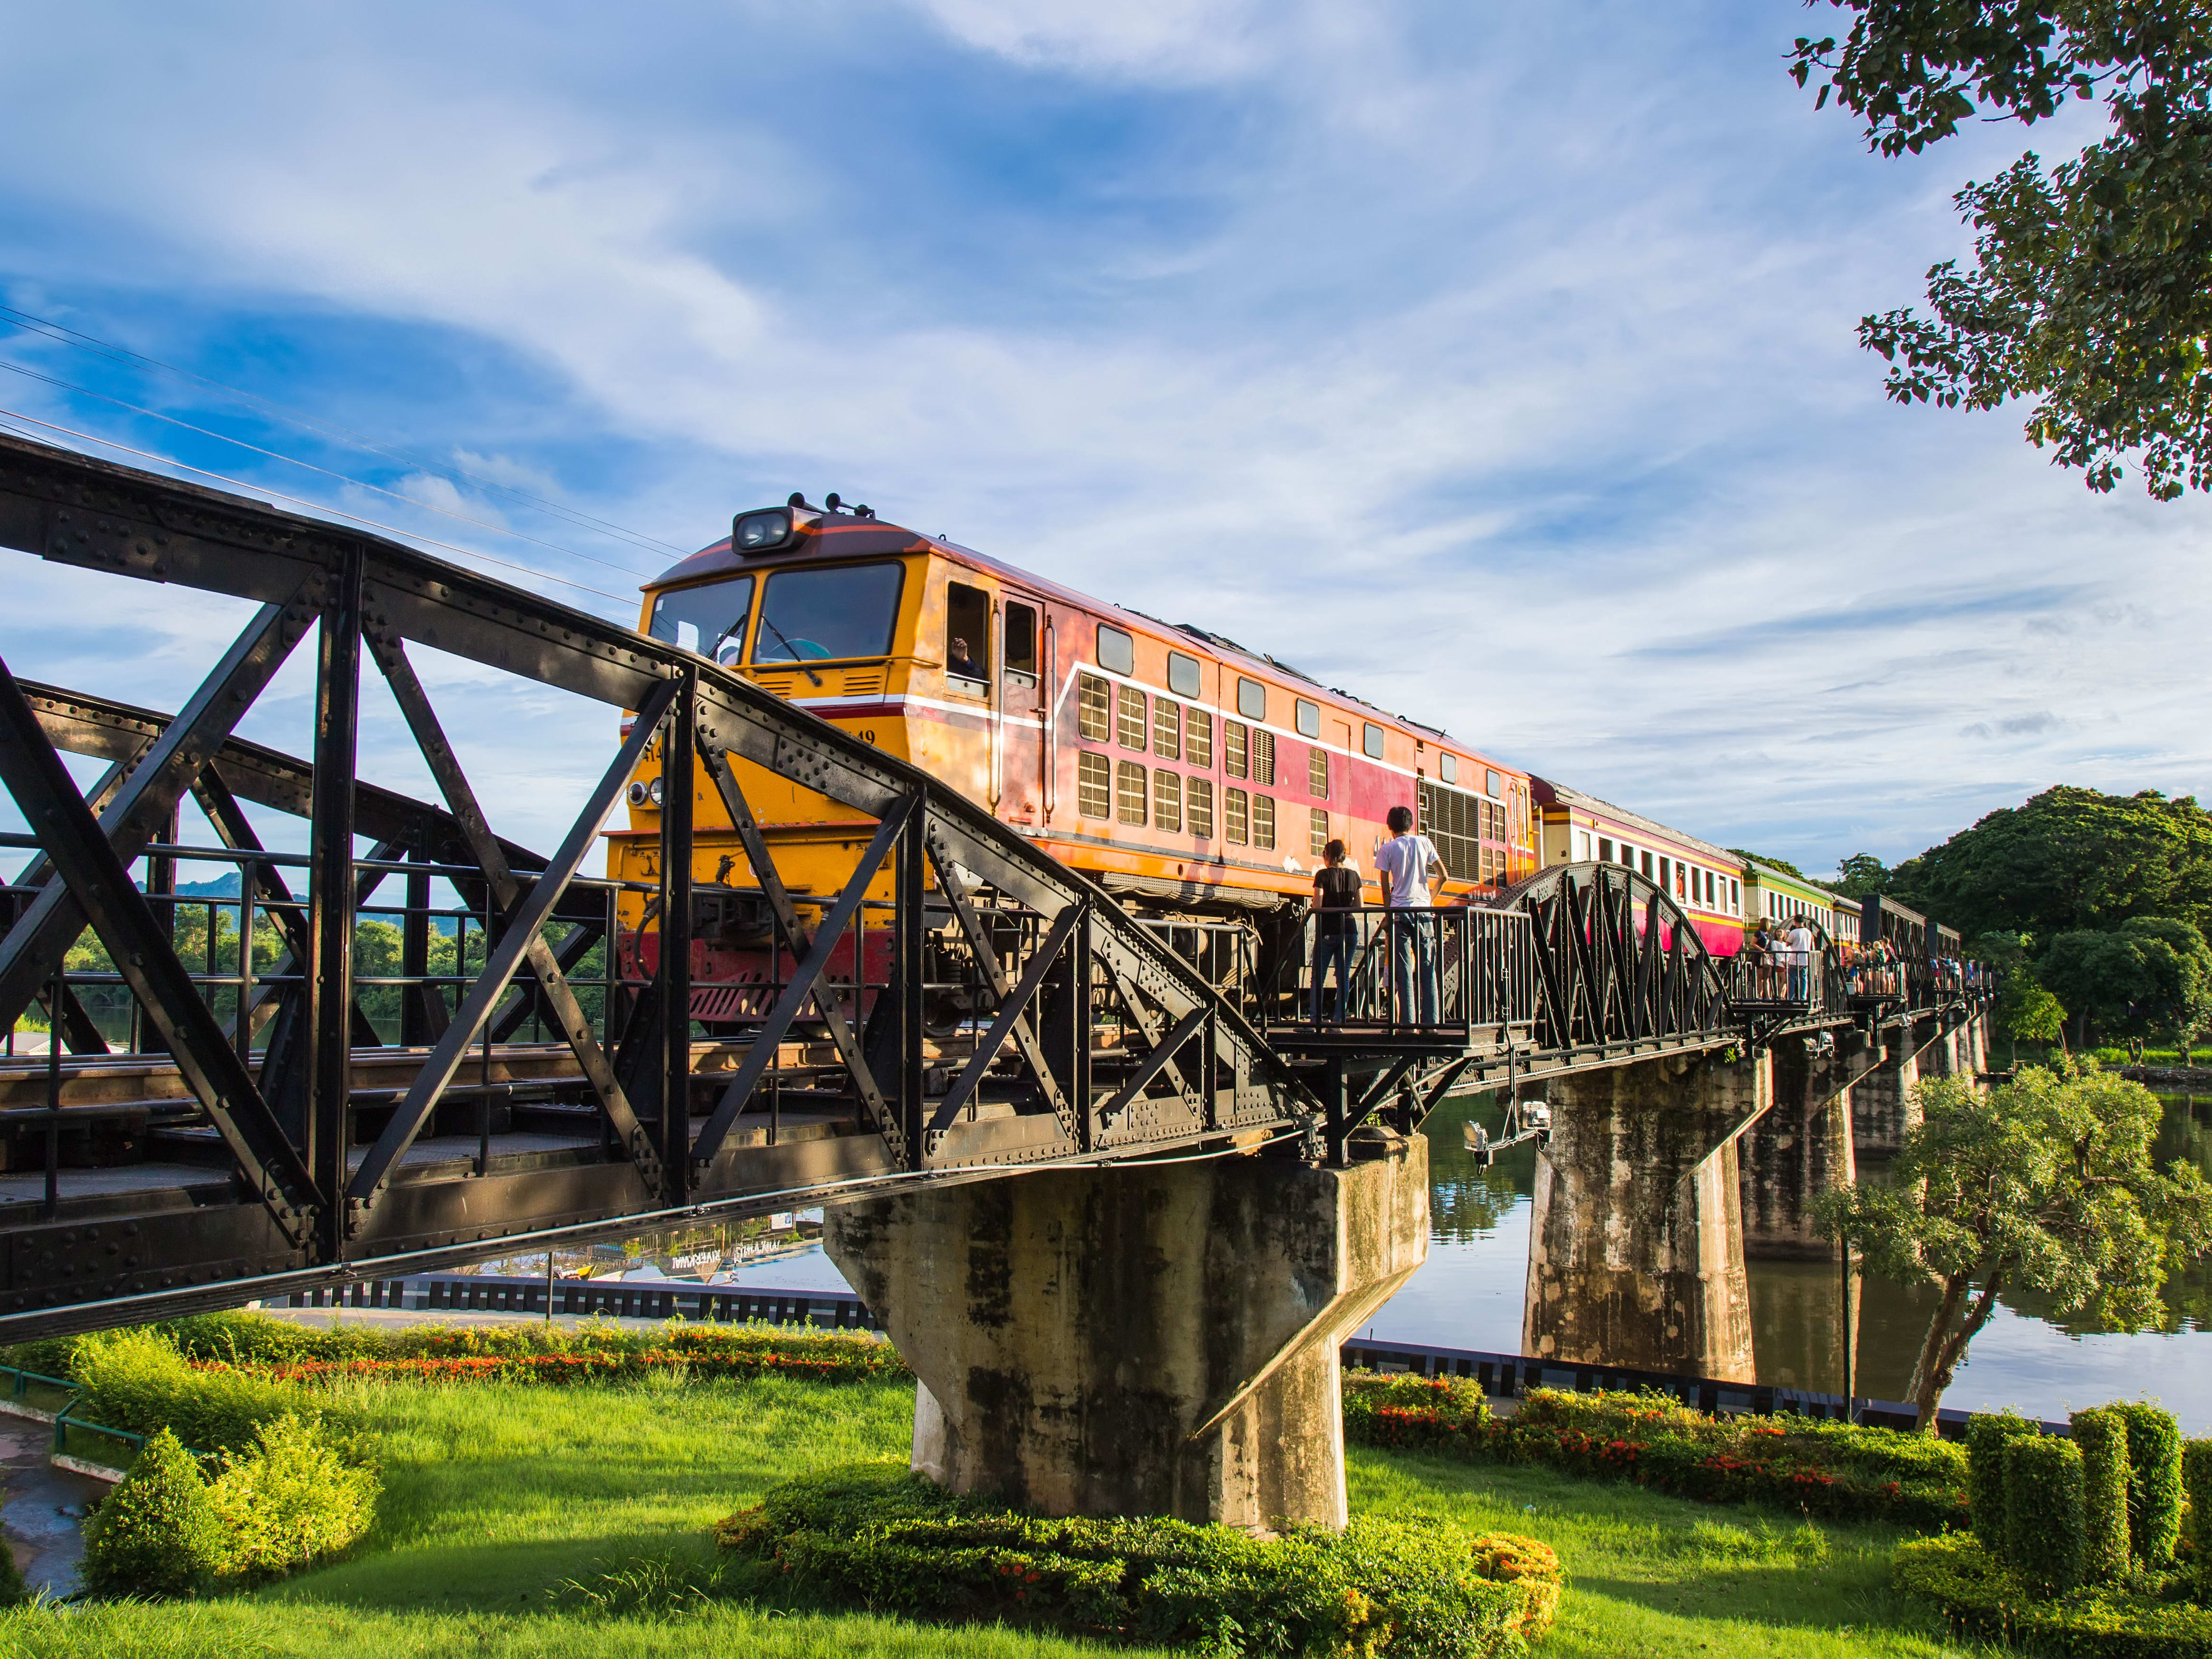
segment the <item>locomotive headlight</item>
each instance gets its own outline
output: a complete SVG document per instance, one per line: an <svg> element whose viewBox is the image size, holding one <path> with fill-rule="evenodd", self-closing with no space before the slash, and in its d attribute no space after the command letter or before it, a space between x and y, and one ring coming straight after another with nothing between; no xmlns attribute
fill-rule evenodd
<svg viewBox="0 0 2212 1659"><path fill-rule="evenodd" d="M664 793L663 779L659 777L654 777L647 787L647 793L651 805L657 807L662 804Z"/></svg>
<svg viewBox="0 0 2212 1659"><path fill-rule="evenodd" d="M793 520L788 509L774 509L739 514L733 522L732 546L741 552L765 551L782 545L792 535Z"/></svg>
<svg viewBox="0 0 2212 1659"><path fill-rule="evenodd" d="M648 797L647 787L642 781L633 781L628 785L626 794L629 804L633 806L641 806L647 804Z"/></svg>

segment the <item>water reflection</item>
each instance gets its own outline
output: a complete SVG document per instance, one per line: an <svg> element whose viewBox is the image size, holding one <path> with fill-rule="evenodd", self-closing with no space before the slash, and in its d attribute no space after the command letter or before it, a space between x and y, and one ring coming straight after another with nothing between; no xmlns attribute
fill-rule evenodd
<svg viewBox="0 0 2212 1659"><path fill-rule="evenodd" d="M2191 1433L2212 1428L2212 1269L2197 1263L2167 1283L2166 1330L2132 1336L2099 1333L2081 1316L2049 1320L2047 1302L2027 1292L2004 1297L1944 1403L1972 1410L2012 1405L2041 1417L2117 1398L2155 1397L2179 1413ZM1405 1289L1376 1315L1371 1328L1382 1337L1518 1352L1536 1157L1533 1145L1515 1148L1481 1170L1463 1147L1463 1125L1475 1121L1496 1134L1504 1117L1498 1097L1485 1093L1450 1099L1427 1122L1432 1172L1432 1243L1429 1261ZM1832 1262L1753 1259L1747 1264L1758 1377L1762 1382L1833 1390L1841 1386L1840 1275ZM1895 1400L1904 1394L1934 1300L1933 1291L1862 1279L1853 1298L1856 1344L1855 1392ZM2157 1160L2189 1159L2212 1178L2212 1099L2166 1097Z"/></svg>

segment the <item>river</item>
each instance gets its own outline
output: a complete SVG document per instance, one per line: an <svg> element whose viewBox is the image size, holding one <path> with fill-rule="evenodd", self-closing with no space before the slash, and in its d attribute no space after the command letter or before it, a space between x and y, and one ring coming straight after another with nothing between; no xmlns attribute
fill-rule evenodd
<svg viewBox="0 0 2212 1659"><path fill-rule="evenodd" d="M2168 1282L2164 1329L2129 1335L2097 1332L2077 1320L2057 1316L2033 1293L2005 1297L1942 1403L1966 1409L2016 1408L2027 1415L2059 1419L2069 1410L2119 1399L2151 1398L2177 1413L2188 1434L2212 1433L2212 1263L2199 1263ZM1477 1121L1495 1133L1503 1115L1496 1097L1484 1092L1449 1100L1428 1120L1433 1203L1430 1256L1413 1279L1364 1327L1381 1337L1489 1351L1519 1352L1537 1147L1524 1143L1480 1170L1463 1147L1462 1125ZM1834 1392L1838 1387L1839 1276L1832 1263L1753 1259L1747 1264L1759 1381ZM1856 1394L1902 1399L1932 1298L1924 1292L1867 1278L1857 1289ZM2166 1096L2157 1162L2185 1158L2212 1177L2212 1097ZM816 1248L716 1276L717 1280L799 1289L845 1289L842 1279Z"/></svg>

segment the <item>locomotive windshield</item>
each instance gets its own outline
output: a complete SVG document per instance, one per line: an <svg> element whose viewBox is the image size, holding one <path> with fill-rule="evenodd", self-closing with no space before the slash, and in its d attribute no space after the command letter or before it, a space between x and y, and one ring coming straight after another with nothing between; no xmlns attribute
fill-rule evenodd
<svg viewBox="0 0 2212 1659"><path fill-rule="evenodd" d="M747 575L726 580L673 590L657 596L647 630L652 636L710 658L726 666L738 662L743 649L745 621L750 609L755 578Z"/></svg>
<svg viewBox="0 0 2212 1659"><path fill-rule="evenodd" d="M754 664L888 656L898 610L904 568L897 562L826 568L779 571L769 578L754 638Z"/></svg>

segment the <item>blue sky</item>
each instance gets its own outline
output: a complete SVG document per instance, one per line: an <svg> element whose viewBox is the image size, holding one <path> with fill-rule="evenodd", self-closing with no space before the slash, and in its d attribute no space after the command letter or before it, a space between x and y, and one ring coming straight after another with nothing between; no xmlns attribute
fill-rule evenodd
<svg viewBox="0 0 2212 1659"><path fill-rule="evenodd" d="M2019 416L1896 410L1851 333L1859 314L1915 300L1925 265L1965 248L1948 195L2015 155L2026 135L1991 125L1916 160L1881 161L1782 72L1807 13L1790 4L1505 7L917 0L914 4L73 6L25 13L0 64L0 301L303 413L316 434L209 386L3 328L1 406L626 596L642 575L720 534L735 507L830 490L1141 610L1208 625L1528 766L1710 836L1821 867L1860 849L1895 860L2053 781L2195 793L2205 781L2206 504L2094 496L2021 441ZM0 653L17 673L174 706L240 620L238 605L0 559ZM503 832L546 844L613 738L605 712L434 662L439 702ZM305 747L302 662L247 731ZM428 787L380 708L367 744L374 773L399 787ZM119 407L129 403L326 469L313 472ZM2094 129L2075 117L2039 142L2055 154ZM549 586L610 615L632 601Z"/></svg>

